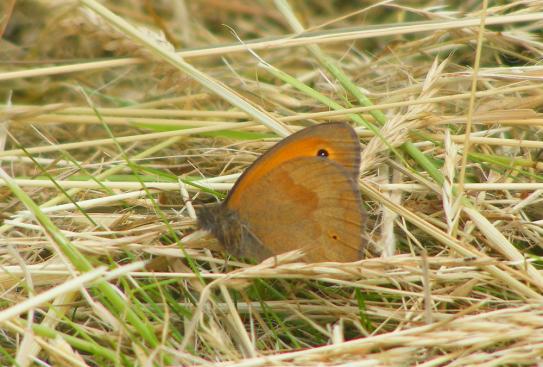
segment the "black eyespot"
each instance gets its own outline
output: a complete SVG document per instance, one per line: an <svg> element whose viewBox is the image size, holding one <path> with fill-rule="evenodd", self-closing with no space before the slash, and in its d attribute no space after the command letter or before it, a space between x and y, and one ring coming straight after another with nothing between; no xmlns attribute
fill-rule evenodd
<svg viewBox="0 0 543 367"><path fill-rule="evenodd" d="M329 152L325 149L321 149L317 152L317 156L322 157L327 157L329 156Z"/></svg>
<svg viewBox="0 0 543 367"><path fill-rule="evenodd" d="M331 236L333 238L331 239L338 240L339 236L338 238L338 235L334 234Z"/></svg>

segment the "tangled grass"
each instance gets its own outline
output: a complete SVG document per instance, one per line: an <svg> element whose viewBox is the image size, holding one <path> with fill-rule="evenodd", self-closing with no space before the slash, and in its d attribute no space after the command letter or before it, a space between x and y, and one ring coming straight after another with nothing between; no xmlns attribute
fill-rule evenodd
<svg viewBox="0 0 543 367"><path fill-rule="evenodd" d="M206 0L196 2L78 1L7 1L0 5L0 97L0 264L1 310L0 358L2 365L152 366L322 366L468 366L537 365L543 363L543 278L541 260L543 228L541 142L543 4L539 1L425 2L413 7L400 2L287 2L283 0L254 2ZM363 144L360 185L369 219L367 257L355 263L303 263L297 250L257 264L228 257L213 239L197 229L194 205L222 197L243 170L279 138L313 122L351 121Z"/></svg>

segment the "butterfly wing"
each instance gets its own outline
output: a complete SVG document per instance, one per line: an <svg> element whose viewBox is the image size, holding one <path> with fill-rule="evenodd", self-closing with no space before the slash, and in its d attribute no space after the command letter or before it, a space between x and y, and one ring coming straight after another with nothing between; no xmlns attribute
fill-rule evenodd
<svg viewBox="0 0 543 367"><path fill-rule="evenodd" d="M360 259L363 242L362 235L364 219L358 187L352 179L352 175L345 167L331 160L319 157L303 157L290 160L274 168L244 190L238 208L227 208L238 217L241 224L251 239L241 242L237 252L243 255L250 254L261 259L271 254L278 254L300 248L306 249L306 260L311 262L328 261L348 262ZM260 249L254 251L255 243Z"/></svg>
<svg viewBox="0 0 543 367"><path fill-rule="evenodd" d="M322 156L337 163L344 168L348 176L354 181L358 181L360 162L360 146L358 138L351 126L343 122L329 123L312 126L299 131L286 138L265 153L250 166L238 180L226 200L228 207L237 208L242 205L241 198L248 187L257 182L271 170L293 159L301 157L313 157Z"/></svg>

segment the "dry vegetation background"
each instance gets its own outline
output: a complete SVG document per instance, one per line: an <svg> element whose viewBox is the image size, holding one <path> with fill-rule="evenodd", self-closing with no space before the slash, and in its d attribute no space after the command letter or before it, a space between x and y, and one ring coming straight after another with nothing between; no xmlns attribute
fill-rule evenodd
<svg viewBox="0 0 543 367"><path fill-rule="evenodd" d="M541 142L543 1L305 1L239 0L159 1L129 0L97 2L6 0L0 4L0 323L0 365L132 366L322 366L462 366L535 365L543 363L543 278L541 261L543 225ZM229 258L197 230L193 206L221 197L243 169L282 135L315 122L346 120L356 126L364 148L360 184L369 218L367 258L353 264L303 264L295 252L257 264Z"/></svg>

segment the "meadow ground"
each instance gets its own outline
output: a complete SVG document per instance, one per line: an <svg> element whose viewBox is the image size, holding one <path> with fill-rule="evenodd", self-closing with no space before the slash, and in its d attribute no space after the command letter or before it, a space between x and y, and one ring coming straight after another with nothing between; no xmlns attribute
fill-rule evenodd
<svg viewBox="0 0 543 367"><path fill-rule="evenodd" d="M543 364L543 277L541 260L543 227L541 136L543 97L543 1L308 1L304 2L220 0L178 1L38 1L6 0L0 6L0 365L131 366L398 366L510 366ZM290 131L325 121L347 121L357 129L363 147L360 186L368 221L366 257L357 263L302 263L297 251L258 263L230 257L197 227L194 207L221 198L240 174L253 160Z"/></svg>

